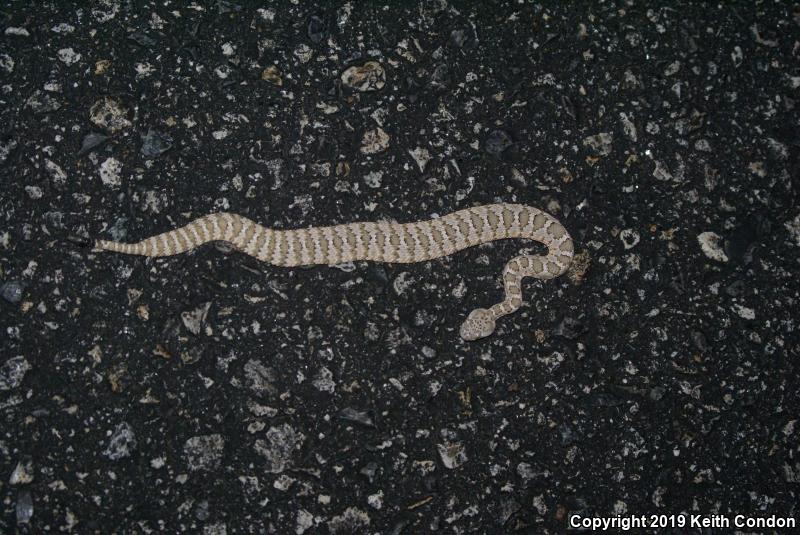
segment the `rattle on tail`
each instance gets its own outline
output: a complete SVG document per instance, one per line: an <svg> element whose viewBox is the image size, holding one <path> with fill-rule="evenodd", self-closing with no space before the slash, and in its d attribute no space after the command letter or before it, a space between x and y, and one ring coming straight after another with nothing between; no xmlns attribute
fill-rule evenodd
<svg viewBox="0 0 800 535"><path fill-rule="evenodd" d="M291 230L272 230L238 214L218 213L201 217L180 228L131 244L100 240L94 241L94 250L153 257L168 256L185 252L211 241L226 241L240 251L261 261L280 266L331 265L360 260L391 263L415 263L450 255L463 249L495 240L515 238L532 239L549 247L546 255L520 255L509 261L503 269L504 300L488 309L479 308L472 311L459 329L463 340L476 340L491 335L499 318L517 310L522 304L521 280L527 276L547 280L563 274L571 263L574 251L573 241L562 224L550 215L534 207L516 204L493 204L461 210L436 219L409 223L369 222Z"/></svg>

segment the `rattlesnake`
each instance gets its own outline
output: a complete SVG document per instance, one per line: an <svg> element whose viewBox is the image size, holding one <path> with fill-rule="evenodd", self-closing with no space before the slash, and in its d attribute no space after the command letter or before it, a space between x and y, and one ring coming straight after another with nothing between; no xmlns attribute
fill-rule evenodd
<svg viewBox="0 0 800 535"><path fill-rule="evenodd" d="M288 267L319 264L333 265L360 260L391 263L416 263L449 255L466 248L490 241L511 238L524 238L544 243L548 248L547 256L521 255L509 261L502 272L506 299L488 309L478 308L471 312L460 328L460 336L466 340L476 340L493 334L496 320L517 310L522 304L521 280L528 276L540 279L551 279L564 273L572 262L574 248L572 239L562 224L550 215L536 208L518 204L494 204L464 209L435 219L410 223L370 222L291 230L268 229L243 216L230 213L217 213L198 218L183 227L130 244L101 240L94 241L94 250L154 257L176 255L212 241L226 241L240 251L269 264Z"/></svg>

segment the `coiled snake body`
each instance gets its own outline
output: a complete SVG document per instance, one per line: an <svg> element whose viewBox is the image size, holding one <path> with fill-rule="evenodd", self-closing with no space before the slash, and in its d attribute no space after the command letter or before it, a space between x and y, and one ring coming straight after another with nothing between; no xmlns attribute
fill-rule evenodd
<svg viewBox="0 0 800 535"><path fill-rule="evenodd" d="M288 267L319 264L333 265L360 260L391 263L415 263L449 255L466 248L490 241L513 238L532 239L548 246L547 255L520 255L510 260L503 269L505 300L487 309L479 308L472 311L459 329L464 340L476 340L493 334L496 320L517 310L522 304L521 280L528 276L540 279L551 279L564 273L572 262L574 248L572 239L562 224L550 215L534 207L516 204L494 204L465 209L431 220L408 223L370 222L290 230L269 229L245 217L230 213L217 213L198 218L183 227L130 244L101 240L94 241L94 250L153 257L168 256L185 252L211 241L226 241L240 251L269 264Z"/></svg>

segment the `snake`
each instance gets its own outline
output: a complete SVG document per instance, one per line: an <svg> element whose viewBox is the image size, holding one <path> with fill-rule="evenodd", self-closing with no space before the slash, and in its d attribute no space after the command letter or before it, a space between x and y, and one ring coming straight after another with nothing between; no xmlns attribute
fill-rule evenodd
<svg viewBox="0 0 800 535"><path fill-rule="evenodd" d="M544 211L528 205L501 203L467 208L428 220L405 223L383 221L373 222L357 222L328 226L286 230L268 228L241 215L226 212L214 213L197 218L182 227L132 243L102 240L92 241L94 251L104 251L149 257L164 257L187 252L209 242L224 241L237 250L268 264L287 267L318 265L333 266L356 261L367 261L389 263L418 263L450 255L472 246L503 239L527 239L542 243L547 247L547 255L522 254L509 260L503 268L502 278L505 295L502 301L488 308L477 308L471 311L460 327L459 334L466 341L474 341L491 335L495 330L497 320L518 310L522 304L522 281L526 276L548 281L567 271L573 259L574 245L571 236L558 220Z"/></svg>

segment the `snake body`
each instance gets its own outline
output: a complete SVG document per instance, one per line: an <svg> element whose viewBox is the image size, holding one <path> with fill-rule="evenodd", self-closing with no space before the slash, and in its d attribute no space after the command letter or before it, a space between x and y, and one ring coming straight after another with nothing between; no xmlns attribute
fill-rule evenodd
<svg viewBox="0 0 800 535"><path fill-rule="evenodd" d="M176 255L213 241L225 241L240 251L261 261L278 266L331 265L361 260L391 263L417 263L449 255L466 248L499 239L520 238L541 242L549 248L547 255L520 255L510 260L503 269L505 300L486 309L479 308L472 311L459 329L464 340L476 340L490 335L494 331L496 320L517 310L522 304L521 280L525 277L551 279L564 273L572 261L574 249L573 241L563 225L552 216L536 208L518 204L493 204L465 209L434 219L409 223L368 222L290 230L269 229L245 217L231 213L217 213L198 218L184 226L131 244L102 240L94 241L94 250L155 257Z"/></svg>

